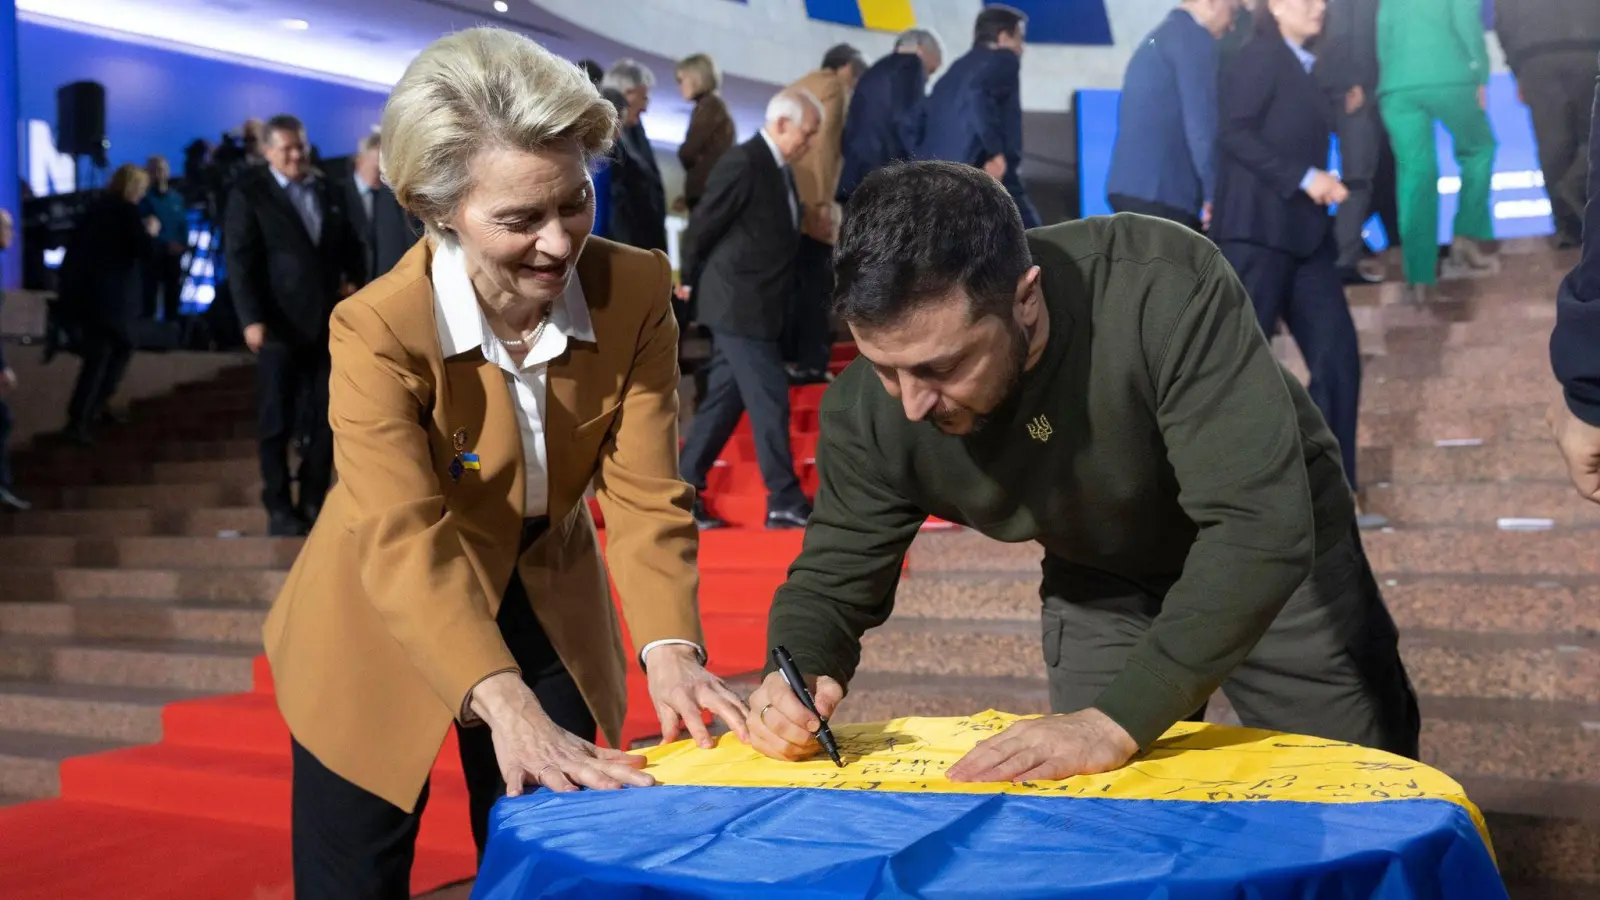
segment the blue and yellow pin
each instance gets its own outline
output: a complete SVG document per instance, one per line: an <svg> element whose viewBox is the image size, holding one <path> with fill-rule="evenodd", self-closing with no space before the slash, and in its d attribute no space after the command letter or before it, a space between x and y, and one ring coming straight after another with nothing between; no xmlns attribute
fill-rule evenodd
<svg viewBox="0 0 1600 900"><path fill-rule="evenodd" d="M459 482L465 471L477 471L481 469L479 457L476 453L469 453L465 451L469 433L463 428L458 428L453 435L453 442L455 454L449 467L449 473L453 482Z"/></svg>

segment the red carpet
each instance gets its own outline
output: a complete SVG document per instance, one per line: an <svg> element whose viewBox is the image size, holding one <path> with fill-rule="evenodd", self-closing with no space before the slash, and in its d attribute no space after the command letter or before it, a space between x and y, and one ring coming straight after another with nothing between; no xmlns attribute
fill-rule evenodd
<svg viewBox="0 0 1600 900"><path fill-rule="evenodd" d="M120 900L289 900L290 736L274 705L269 667L258 657L254 692L170 704L163 712L164 735L160 743L70 759L61 768L62 799L0 808L0 897L15 900L116 897ZM764 529L765 499L747 423L743 423L707 487L707 505L736 527L703 535L700 548L701 606L712 670L723 676L744 674L763 667L767 608L802 542L799 531L768 532ZM419 893L472 876L475 866L465 790L452 732L441 752L419 838L412 888ZM820 385L793 389L794 456L808 494L815 490L816 410L824 389ZM641 673L631 670L624 744L660 733ZM835 347L835 369L849 361L854 347Z"/></svg>

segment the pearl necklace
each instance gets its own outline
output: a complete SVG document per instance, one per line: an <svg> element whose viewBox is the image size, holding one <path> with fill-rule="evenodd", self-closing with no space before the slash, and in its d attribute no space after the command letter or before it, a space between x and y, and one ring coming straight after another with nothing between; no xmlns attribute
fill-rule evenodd
<svg viewBox="0 0 1600 900"><path fill-rule="evenodd" d="M536 327L530 332L525 333L521 340L499 338L500 342L505 346L517 350L527 349L536 344L549 321L549 312L548 307Z"/></svg>

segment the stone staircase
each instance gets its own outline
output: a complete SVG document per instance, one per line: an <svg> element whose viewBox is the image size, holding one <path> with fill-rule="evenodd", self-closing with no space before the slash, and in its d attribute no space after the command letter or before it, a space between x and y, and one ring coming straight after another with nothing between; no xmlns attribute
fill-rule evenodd
<svg viewBox="0 0 1600 900"><path fill-rule="evenodd" d="M1556 391L1545 354L1556 282L1573 260L1530 247L1507 247L1499 275L1458 286L1464 301L1420 310L1400 305L1394 285L1351 292L1367 362L1360 451L1369 508L1393 519L1393 529L1366 535L1367 548L1403 634L1401 646L1424 705L1424 759L1459 778L1489 816L1500 860L1516 899L1600 897L1600 509L1575 497L1541 419ZM61 759L160 738L163 705L199 695L250 690L261 621L301 541L264 538L266 520L256 503L252 372L242 367L135 406L131 425L108 430L96 449L39 442L18 455L18 474L38 510L0 518L0 802L56 795ZM867 638L861 673L839 719L865 721L900 715L949 715L993 707L1024 714L1048 708L1039 647L1037 547L1003 545L960 531L924 533L913 549L894 618ZM1505 531L1497 523L1503 517L1551 520L1547 531Z"/></svg>
<svg viewBox="0 0 1600 900"><path fill-rule="evenodd" d="M16 455L17 474L36 510L0 517L0 756L0 797L10 802L55 796L59 791L59 765L62 759L160 739L164 705L206 694L250 690L262 617L301 541L222 535L263 534L267 524L252 487L258 481L252 440L253 369L239 366L206 383L182 386L169 395L134 404L131 425L105 429L96 448L80 448L44 438Z"/></svg>

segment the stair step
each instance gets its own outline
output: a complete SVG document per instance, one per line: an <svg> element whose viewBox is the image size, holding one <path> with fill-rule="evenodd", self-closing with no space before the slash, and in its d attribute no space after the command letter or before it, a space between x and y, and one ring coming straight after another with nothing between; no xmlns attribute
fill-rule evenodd
<svg viewBox="0 0 1600 900"><path fill-rule="evenodd" d="M1516 480L1549 481L1566 481L1566 469L1550 440L1536 441L1493 441L1475 445L1438 446L1433 443L1395 445L1391 447L1361 447L1359 459L1363 480L1369 487L1388 481L1396 485L1501 482Z"/></svg>
<svg viewBox="0 0 1600 900"><path fill-rule="evenodd" d="M1580 497L1565 478L1559 481L1527 480L1488 482L1461 481L1449 484L1377 484L1366 488L1364 511L1386 515L1396 526L1445 525L1494 527L1501 518L1533 518L1550 519L1558 526L1600 526L1600 506ZM1558 458L1552 446L1547 455Z"/></svg>
<svg viewBox="0 0 1600 900"><path fill-rule="evenodd" d="M269 605L280 591L288 573L284 568L191 568L169 569L69 568L9 568L1 573L17 595L41 602L71 602L85 600L132 599L155 600L202 600L252 605Z"/></svg>
<svg viewBox="0 0 1600 900"><path fill-rule="evenodd" d="M0 729L0 793L11 796L35 799L54 797L60 795L59 769L64 759L118 749L122 744L83 738Z"/></svg>
<svg viewBox="0 0 1600 900"><path fill-rule="evenodd" d="M252 686L252 660L258 651L248 647L192 641L152 641L67 638L0 636L0 679L83 684L137 686L197 691L249 691Z"/></svg>
<svg viewBox="0 0 1600 900"><path fill-rule="evenodd" d="M1586 886L1585 892L1565 895L1572 898L1600 896L1600 803L1600 785L1580 785L1510 778L1468 777L1458 779L1485 815L1503 877L1507 882L1566 883Z"/></svg>
<svg viewBox="0 0 1600 900"><path fill-rule="evenodd" d="M190 510L199 507L236 507L249 505L259 499L260 486L201 483L197 484L148 484L88 487L44 488L30 492L30 498L40 509L85 509L96 510L119 509Z"/></svg>
<svg viewBox="0 0 1600 900"><path fill-rule="evenodd" d="M0 681L0 721L15 729L44 734L53 734L124 743L148 743L162 739L163 705L196 697L194 692L122 686L9 681Z"/></svg>
<svg viewBox="0 0 1600 900"><path fill-rule="evenodd" d="M256 504L178 509L139 509L61 510L45 509L0 516L0 534L21 535L48 535L113 537L160 536L216 537L219 532L227 531L250 535L265 535L268 521L266 512Z"/></svg>
<svg viewBox="0 0 1600 900"><path fill-rule="evenodd" d="M116 598L99 600L28 602L0 601L0 635L26 635L66 638L74 637L110 639L203 641L259 647L267 608L203 602Z"/></svg>
<svg viewBox="0 0 1600 900"><path fill-rule="evenodd" d="M157 536L125 537L46 535L0 536L0 570L45 566L105 568L122 566L143 569L207 567L284 568L291 566L304 542L302 538L244 537L231 538Z"/></svg>
<svg viewBox="0 0 1600 900"><path fill-rule="evenodd" d="M152 462L120 459L73 466L67 466L51 461L42 461L20 470L19 483L27 483L34 491L44 487L103 486L160 484L197 484L212 483L246 487L260 483L259 463L253 454L247 457L183 462Z"/></svg>
<svg viewBox="0 0 1600 900"><path fill-rule="evenodd" d="M1594 551L1600 544L1600 530L1588 527L1567 527L1538 532L1515 532L1482 527L1416 526L1363 534L1363 542L1372 567L1381 575L1398 572L1463 574L1536 575L1556 578L1600 575L1600 555Z"/></svg>
<svg viewBox="0 0 1600 900"><path fill-rule="evenodd" d="M145 463L249 459L257 459L258 443L251 438L235 438L223 440L199 441L163 441L117 446L116 453L118 460L128 463ZM42 445L31 445L18 450L14 457L19 471L30 472L37 470L70 469L94 466L105 462L107 454L102 448L48 442Z"/></svg>
<svg viewBox="0 0 1600 900"><path fill-rule="evenodd" d="M1388 446L1445 440L1476 439L1486 441L1508 441L1533 442L1548 438L1548 428L1544 421L1545 404L1527 401L1512 405L1486 407L1468 410L1438 409L1406 410L1364 409L1358 422L1358 446Z"/></svg>
<svg viewBox="0 0 1600 900"><path fill-rule="evenodd" d="M1493 634L1412 629L1401 635L1401 652L1418 693L1445 696L1474 696L1581 702L1600 696L1600 640L1582 636ZM913 618L896 616L863 639L861 671L929 675L1035 678L1043 672L1038 621Z"/></svg>
<svg viewBox="0 0 1600 900"><path fill-rule="evenodd" d="M1534 575L1414 575L1395 573L1380 578L1381 592L1400 629L1419 628L1488 632L1600 635L1600 578L1577 576L1558 578ZM1036 623L1040 617L1039 574L994 572L911 572L900 580L896 595L896 616L965 619L1006 619Z"/></svg>

